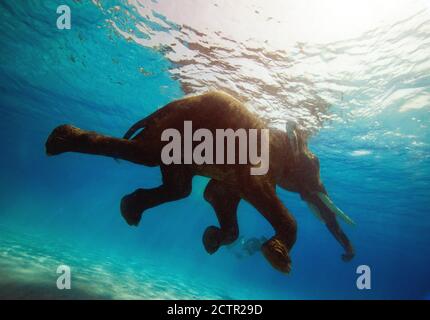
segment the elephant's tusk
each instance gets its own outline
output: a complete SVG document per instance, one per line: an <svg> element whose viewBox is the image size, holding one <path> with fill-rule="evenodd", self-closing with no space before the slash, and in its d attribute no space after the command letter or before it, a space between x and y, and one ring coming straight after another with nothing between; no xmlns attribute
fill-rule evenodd
<svg viewBox="0 0 430 320"><path fill-rule="evenodd" d="M347 223L351 225L355 225L355 222L347 215L340 209L334 204L328 196L321 192L318 192L317 194L318 196L325 205L338 216Z"/></svg>

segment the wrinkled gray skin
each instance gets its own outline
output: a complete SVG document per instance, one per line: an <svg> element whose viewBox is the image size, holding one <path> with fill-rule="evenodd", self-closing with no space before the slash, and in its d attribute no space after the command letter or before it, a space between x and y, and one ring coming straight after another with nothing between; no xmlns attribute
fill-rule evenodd
<svg viewBox="0 0 430 320"><path fill-rule="evenodd" d="M309 151L304 139L298 130L293 130L287 133L276 129L270 129L270 162L269 171L264 175L250 175L250 165L239 164L165 165L161 162L161 151L166 142L161 142L161 133L167 128L176 128L183 135L183 121L192 121L194 131L200 128L208 129L215 135L215 129L259 129L268 128L266 123L248 110L240 101L222 92L209 92L202 95L180 99L172 102L132 126L123 138L115 138L84 130L68 125L63 125L56 128L47 139L46 148L47 155L56 155L66 152L77 152L107 156L149 166L160 166L163 182L161 186L150 189L138 189L121 200L121 213L129 225L137 225L144 211L169 201L173 201L189 196L192 187L191 183L193 175L201 175L211 178L204 192L205 199L213 206L219 222L219 226L208 226L203 235L203 243L207 253L214 254L221 246L233 243L238 238L237 207L242 199L254 206L274 228L275 235L261 246L261 251L274 268L285 273L290 272L291 264L289 253L296 240L296 221L276 195L276 184L289 191L299 193L302 199L310 205L344 249L343 259L348 262L354 255L353 247L336 220L336 215L341 211L332 204L320 178L318 158ZM133 137L139 129L143 129Z"/></svg>

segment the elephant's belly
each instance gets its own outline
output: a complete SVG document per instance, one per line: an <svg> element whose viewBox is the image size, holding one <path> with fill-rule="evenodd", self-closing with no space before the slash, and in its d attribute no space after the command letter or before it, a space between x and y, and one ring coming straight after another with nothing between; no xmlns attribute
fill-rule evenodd
<svg viewBox="0 0 430 320"><path fill-rule="evenodd" d="M193 165L193 169L195 174L203 176L234 185L237 185L240 174L239 170L245 170L244 165L237 165L215 164L204 164L202 165ZM240 166L243 168L238 168Z"/></svg>

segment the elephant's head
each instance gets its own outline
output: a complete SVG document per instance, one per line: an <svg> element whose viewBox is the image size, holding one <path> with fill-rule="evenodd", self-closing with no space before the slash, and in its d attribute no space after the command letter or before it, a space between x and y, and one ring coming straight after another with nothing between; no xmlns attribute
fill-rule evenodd
<svg viewBox="0 0 430 320"><path fill-rule="evenodd" d="M347 223L353 225L353 220L346 215L343 211L336 206L330 198L326 189L321 181L319 160L308 148L305 137L298 130L294 129L288 133L288 142L291 162L288 166L286 177L288 189L299 193L301 197L308 205L311 211L320 219L324 222L329 230L345 249L344 260L350 260L354 255L354 251L351 244L337 222L336 215Z"/></svg>

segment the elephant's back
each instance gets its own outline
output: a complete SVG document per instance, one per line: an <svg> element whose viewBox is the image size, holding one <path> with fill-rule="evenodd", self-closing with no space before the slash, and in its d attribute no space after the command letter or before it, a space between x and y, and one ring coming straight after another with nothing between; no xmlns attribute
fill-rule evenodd
<svg viewBox="0 0 430 320"><path fill-rule="evenodd" d="M193 129L205 128L210 130L231 128L236 129L242 128L247 129L254 128L258 129L266 127L265 122L249 111L245 105L233 97L223 92L217 91L213 91L200 95L188 97L171 102L148 117L144 132L150 135L160 135L165 129L174 128L182 132L185 121L191 121Z"/></svg>

